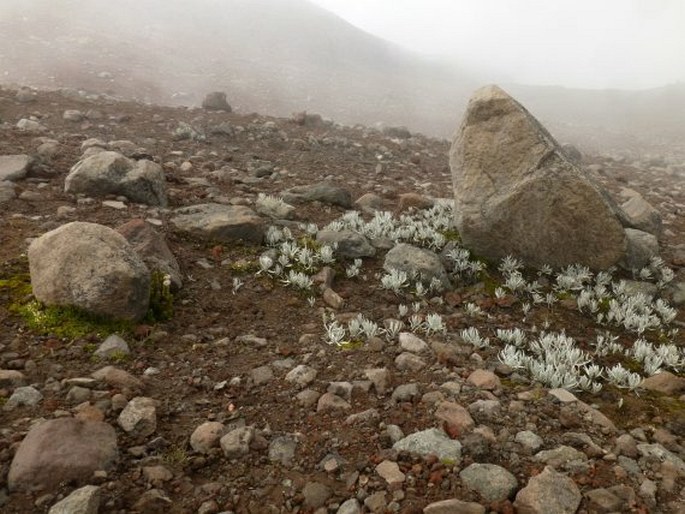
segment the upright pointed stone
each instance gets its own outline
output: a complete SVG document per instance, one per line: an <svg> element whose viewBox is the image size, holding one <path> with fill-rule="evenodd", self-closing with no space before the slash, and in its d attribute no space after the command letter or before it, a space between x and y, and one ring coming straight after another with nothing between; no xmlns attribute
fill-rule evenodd
<svg viewBox="0 0 685 514"><path fill-rule="evenodd" d="M496 261L511 253L533 266L547 264L558 267L574 263L582 263L594 269L603 269L618 263L626 251L626 237L615 207L604 190L567 158L560 146L544 127L519 103L497 86L487 86L476 91L469 103L462 123L451 148L450 159L455 197L456 223L463 243L479 255Z"/></svg>

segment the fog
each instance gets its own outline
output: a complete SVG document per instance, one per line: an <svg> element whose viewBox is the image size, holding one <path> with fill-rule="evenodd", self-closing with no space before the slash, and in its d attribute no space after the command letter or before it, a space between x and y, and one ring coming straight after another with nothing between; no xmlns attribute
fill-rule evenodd
<svg viewBox="0 0 685 514"><path fill-rule="evenodd" d="M156 103L197 106L207 91L223 90L236 110L282 116L306 109L343 123L404 125L413 130L440 137L451 137L472 91L485 83L499 82L547 125L560 138L592 151L685 151L685 30L685 1L578 0L460 1L436 0L138 0L0 0L0 83L51 88L75 88Z"/></svg>
<svg viewBox="0 0 685 514"><path fill-rule="evenodd" d="M448 59L452 62L478 71L490 80L539 85L556 85L581 88L616 88L633 89L655 87L685 80L685 2L680 0L412 0L312 0L363 29L415 51Z"/></svg>

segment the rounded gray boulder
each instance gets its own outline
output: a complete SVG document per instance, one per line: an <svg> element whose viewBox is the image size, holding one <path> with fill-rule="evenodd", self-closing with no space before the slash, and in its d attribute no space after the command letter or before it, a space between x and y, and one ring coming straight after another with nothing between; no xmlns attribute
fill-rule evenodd
<svg viewBox="0 0 685 514"><path fill-rule="evenodd" d="M48 305L73 306L98 315L127 320L139 320L145 316L149 305L150 272L142 260L121 234L103 225L83 222L73 222L64 225L39 237L30 244L28 254L32 289L36 299Z"/></svg>

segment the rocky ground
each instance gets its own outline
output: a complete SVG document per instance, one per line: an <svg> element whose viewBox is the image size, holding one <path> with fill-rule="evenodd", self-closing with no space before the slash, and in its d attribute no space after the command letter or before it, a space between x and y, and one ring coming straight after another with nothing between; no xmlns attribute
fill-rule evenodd
<svg viewBox="0 0 685 514"><path fill-rule="evenodd" d="M206 203L254 206L259 193L281 195L290 188L325 183L328 194L295 205L294 220L279 222L298 233L297 222L323 225L368 202L398 215L451 195L451 177L447 161L448 142L392 130L381 132L363 127L344 127L312 117L277 119L259 115L141 105L69 91L35 93L0 88L0 155L30 155L25 170L0 185L0 504L3 512L184 512L213 513L330 512L473 513L496 512L685 512L685 385L673 374L664 385L629 391L607 385L596 395L547 389L498 361L498 347L476 348L461 337L461 331L472 326L489 335L506 328L563 330L580 341L594 338L601 328L567 302L535 307L524 317L517 297L494 298L489 286L503 280L493 264L487 281L464 282L428 300L383 290L379 279L387 247L364 259L359 276L347 278L345 268L353 259L338 264L326 297L317 292L311 301L303 294L257 272L264 245L231 243L190 236L171 222L176 208ZM141 324L121 333L112 353L97 350L110 333L94 333L74 338L30 328L13 307L26 302L11 285L28 272L26 256L29 241L69 221L88 221L115 228L139 217L162 233L180 265L184 287L174 293L173 317L167 321ZM661 255L675 273L674 286L662 293L677 308L673 344L683 347L685 260L685 169L671 163L624 162L586 155L584 164L621 204L637 190L662 216ZM164 171L169 207L149 207L121 197L65 193L65 178L85 150L102 145L134 158L158 161ZM441 314L446 332L386 337L340 347L327 344L322 315L332 313L343 323L360 314L379 323L397 317L399 304L419 303L419 312ZM50 449L38 454L18 450L30 429L34 446ZM622 345L636 338L617 330ZM354 202L370 192L359 204L346 205L345 190ZM74 468L87 470L75 479Z"/></svg>

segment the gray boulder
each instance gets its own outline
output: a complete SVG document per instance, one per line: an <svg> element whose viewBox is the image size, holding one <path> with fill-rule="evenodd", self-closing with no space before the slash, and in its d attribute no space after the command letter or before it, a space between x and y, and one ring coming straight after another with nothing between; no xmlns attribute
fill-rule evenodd
<svg viewBox="0 0 685 514"><path fill-rule="evenodd" d="M514 475L504 468L498 465L490 464L473 463L459 473L460 478L467 488L477 491L484 500L491 502L505 500L512 496L518 486L518 482Z"/></svg>
<svg viewBox="0 0 685 514"><path fill-rule="evenodd" d="M264 220L248 207L208 203L176 209L175 214L170 221L176 229L189 235L203 239L220 242L234 242L240 240L258 244L262 242L265 230Z"/></svg>
<svg viewBox="0 0 685 514"><path fill-rule="evenodd" d="M118 455L116 434L114 428L105 422L79 420L74 418L59 418L34 425L21 443L12 461L7 480L10 491L28 491L41 489L43 493L56 488L62 483L73 481L82 482L92 479L93 473L98 470L108 470L115 462Z"/></svg>
<svg viewBox="0 0 685 514"><path fill-rule="evenodd" d="M231 112L232 108L227 101L226 93L222 92L211 92L206 95L202 103L202 108L207 110L211 110Z"/></svg>
<svg viewBox="0 0 685 514"><path fill-rule="evenodd" d="M123 195L133 202L166 207L167 203L164 172L158 164L148 160L137 161L129 159L120 153L111 151L102 151L83 159L73 166L65 181L65 192L75 194L85 194L95 196L102 196L110 194Z"/></svg>
<svg viewBox="0 0 685 514"><path fill-rule="evenodd" d="M621 208L625 217L625 223L628 227L647 232L656 236L660 235L662 228L662 221L660 213L640 195L636 194L621 205Z"/></svg>
<svg viewBox="0 0 685 514"><path fill-rule="evenodd" d="M351 195L349 191L343 188L324 182L315 184L299 186L293 187L283 192L281 196L286 203L295 204L317 201L327 204L336 205L349 209L352 205Z"/></svg>
<svg viewBox="0 0 685 514"><path fill-rule="evenodd" d="M462 446L459 441L450 439L443 431L433 428L422 431L416 432L398 441L393 445L393 449L397 450L410 452L425 456L433 454L437 456L440 460L448 460L458 464L461 459L461 452Z"/></svg>
<svg viewBox="0 0 685 514"><path fill-rule="evenodd" d="M434 278L438 279L444 287L449 287L450 284L447 273L438 255L429 250L420 248L404 243L400 243L391 249L386 255L383 267L386 271L395 269L406 272L410 276L415 275L419 276L423 282L429 283Z"/></svg>
<svg viewBox="0 0 685 514"><path fill-rule="evenodd" d="M530 479L526 487L520 490L516 496L514 507L517 512L524 514L574 514L578 508L582 498L579 488L571 478L556 471L548 465L543 471Z"/></svg>
<svg viewBox="0 0 685 514"><path fill-rule="evenodd" d="M376 250L363 235L349 230L339 231L322 230L318 232L316 236L317 242L330 245L336 245L335 254L341 257L351 258L368 257L375 256Z"/></svg>
<svg viewBox="0 0 685 514"><path fill-rule="evenodd" d="M657 238L652 234L635 229L627 228L625 232L627 240L627 249L624 257L619 264L626 270L639 270L648 265L652 257L659 256L659 247Z"/></svg>
<svg viewBox="0 0 685 514"><path fill-rule="evenodd" d="M100 487L93 485L87 485L76 490L66 497L51 507L48 514L98 514L101 498Z"/></svg>
<svg viewBox="0 0 685 514"><path fill-rule="evenodd" d="M26 177L30 163L30 159L28 155L22 154L17 155L0 155L0 182L5 181L14 181L22 179Z"/></svg>
<svg viewBox="0 0 685 514"><path fill-rule="evenodd" d="M151 225L141 219L134 219L116 228L117 232L124 236L129 243L142 259L148 267L149 271L157 271L170 276L173 288L177 290L182 287L182 276L180 267L174 255L169 248L163 236L153 229Z"/></svg>
<svg viewBox="0 0 685 514"><path fill-rule="evenodd" d="M105 226L86 222L73 222L64 225L37 238L29 246L28 255L33 295L40 301L49 305L74 306L95 314L121 319L138 320L144 317L148 309L150 281L150 272L144 263L122 235Z"/></svg>
<svg viewBox="0 0 685 514"><path fill-rule="evenodd" d="M450 152L450 159L455 197L456 224L464 244L479 255L496 261L510 254L520 257L528 264L535 266L547 264L558 267L580 262L594 269L605 269L617 263L625 253L626 243L623 227L607 194L570 160L547 130L522 106L496 85L480 89L472 96Z"/></svg>
<svg viewBox="0 0 685 514"><path fill-rule="evenodd" d="M17 197L15 190L15 187L13 183L6 181L0 181L0 204L5 203Z"/></svg>

